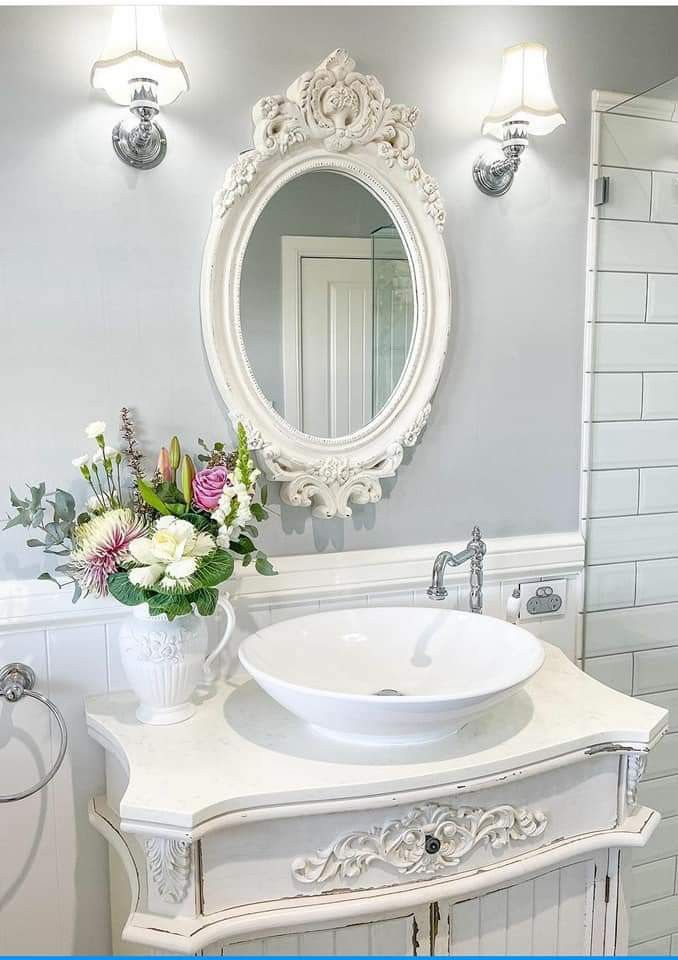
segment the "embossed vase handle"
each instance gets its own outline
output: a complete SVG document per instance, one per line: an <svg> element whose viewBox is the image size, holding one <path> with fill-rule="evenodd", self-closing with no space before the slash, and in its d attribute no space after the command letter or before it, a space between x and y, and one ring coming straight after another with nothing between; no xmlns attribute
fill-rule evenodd
<svg viewBox="0 0 678 960"><path fill-rule="evenodd" d="M223 635L220 641L214 650L207 657L204 662L203 667L204 678L206 682L211 683L215 679L215 675L211 665L225 647L229 640L235 627L236 615L227 595L218 601L217 606L224 612L226 619L226 623Z"/></svg>

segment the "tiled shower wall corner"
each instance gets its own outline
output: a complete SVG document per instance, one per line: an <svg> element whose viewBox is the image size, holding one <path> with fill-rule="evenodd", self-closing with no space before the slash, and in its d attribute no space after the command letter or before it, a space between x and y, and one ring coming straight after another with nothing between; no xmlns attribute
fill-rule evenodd
<svg viewBox="0 0 678 960"><path fill-rule="evenodd" d="M670 709L671 731L651 756L640 792L642 802L661 811L663 820L647 847L634 853L630 954L678 954L678 510L678 122L593 112L593 177L609 176L609 202L591 210L584 441L583 523L587 556L584 631L584 669L606 684Z"/></svg>

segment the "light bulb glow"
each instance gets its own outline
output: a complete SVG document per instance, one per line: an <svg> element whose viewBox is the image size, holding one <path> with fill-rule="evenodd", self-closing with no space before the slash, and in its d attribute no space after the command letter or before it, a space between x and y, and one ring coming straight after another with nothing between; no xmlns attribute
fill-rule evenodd
<svg viewBox="0 0 678 960"><path fill-rule="evenodd" d="M545 135L566 122L553 96L548 73L547 60L548 51L541 43L527 42L506 49L503 54L501 75L497 94L490 112L483 121L481 132L502 139L504 130L503 126L506 121L528 121L530 135Z"/></svg>
<svg viewBox="0 0 678 960"><path fill-rule="evenodd" d="M96 89L103 89L114 102L121 105L130 105L130 82L140 78L153 81L157 86L158 105L162 106L171 103L189 88L188 77L183 63L176 58L165 33L160 7L156 6L114 6L109 36L99 59L93 66L91 74L91 84Z"/></svg>

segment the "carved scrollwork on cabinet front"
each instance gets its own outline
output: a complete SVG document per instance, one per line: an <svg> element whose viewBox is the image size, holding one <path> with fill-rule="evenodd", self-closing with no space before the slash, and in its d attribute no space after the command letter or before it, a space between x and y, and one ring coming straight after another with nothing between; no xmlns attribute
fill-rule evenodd
<svg viewBox="0 0 678 960"><path fill-rule="evenodd" d="M630 808L634 808L637 804L638 790L640 782L644 774L647 763L647 753L634 752L628 755L627 766L626 793L626 802Z"/></svg>
<svg viewBox="0 0 678 960"><path fill-rule="evenodd" d="M322 883L333 879L348 880L359 876L377 862L393 867L402 875L431 876L456 866L481 844L497 851L513 843L539 837L545 830L549 820L542 811L503 805L486 810L469 807L458 807L429 803L415 808L403 817L367 831L357 831L346 834L314 855L296 858L292 864L292 875L300 883Z"/></svg>
<svg viewBox="0 0 678 960"><path fill-rule="evenodd" d="M190 841L155 837L146 839L144 843L149 875L163 901L176 904L181 902L186 898L191 871L192 846Z"/></svg>

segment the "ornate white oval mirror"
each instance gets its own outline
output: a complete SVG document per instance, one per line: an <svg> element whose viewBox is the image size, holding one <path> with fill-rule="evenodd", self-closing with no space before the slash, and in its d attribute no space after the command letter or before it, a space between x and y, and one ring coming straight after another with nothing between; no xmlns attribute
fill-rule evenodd
<svg viewBox="0 0 678 960"><path fill-rule="evenodd" d="M204 339L212 371L233 423L242 422L268 478L281 482L281 500L295 506L312 506L315 517L351 516L351 503L376 502L381 496L381 479L395 475L407 446L413 446L425 425L445 355L449 329L449 271L441 233L445 216L436 182L425 173L415 155L413 129L418 113L412 108L390 103L377 79L357 72L346 51L336 50L314 70L302 75L286 93L261 99L253 109L254 145L234 162L214 200L212 222L204 256L201 301Z"/></svg>

